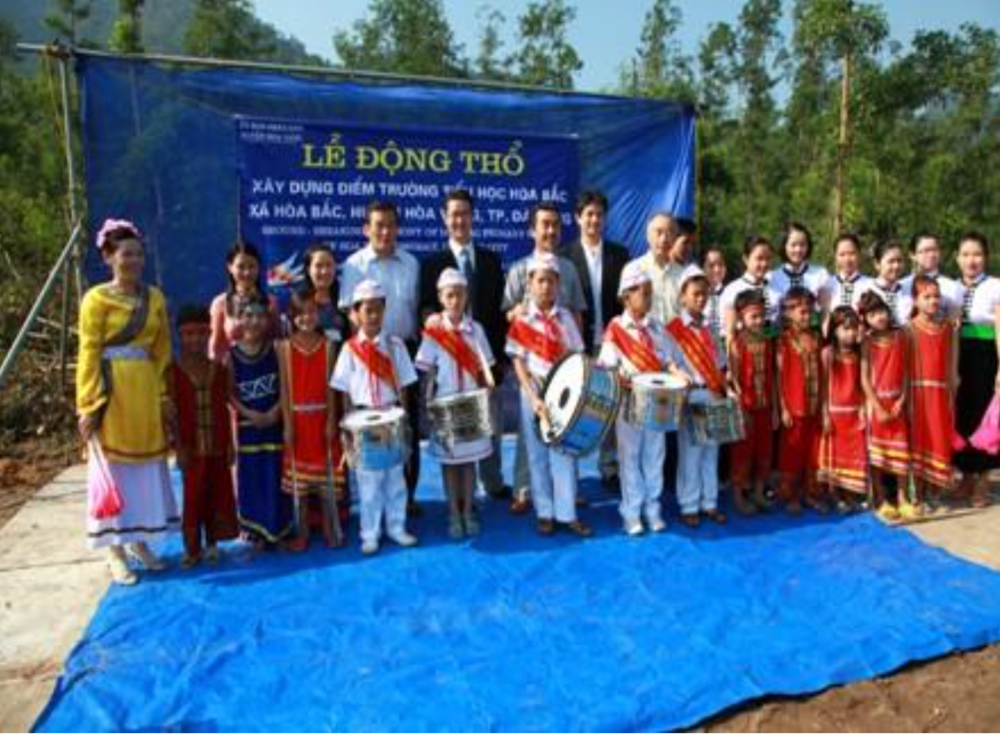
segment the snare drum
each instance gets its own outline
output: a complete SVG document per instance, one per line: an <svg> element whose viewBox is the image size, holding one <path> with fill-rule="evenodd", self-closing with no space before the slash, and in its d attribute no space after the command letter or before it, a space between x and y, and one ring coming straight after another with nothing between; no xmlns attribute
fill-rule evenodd
<svg viewBox="0 0 1000 734"><path fill-rule="evenodd" d="M625 406L625 419L635 427L660 432L676 431L680 426L686 402L687 384L682 378L666 373L642 373L634 376Z"/></svg>
<svg viewBox="0 0 1000 734"><path fill-rule="evenodd" d="M738 401L731 397L720 397L706 390L700 390L691 394L688 403L694 431L694 436L696 444L726 444L742 440L745 436L744 414Z"/></svg>
<svg viewBox="0 0 1000 734"><path fill-rule="evenodd" d="M585 456L598 447L617 416L621 399L621 389L615 374L584 355L573 353L565 356L554 366L546 381L542 393L549 424L542 432L543 441L565 454L575 457Z"/></svg>
<svg viewBox="0 0 1000 734"><path fill-rule="evenodd" d="M402 465L407 460L409 451L408 426L405 413L402 408L396 407L385 409L361 409L349 413L341 423L344 440L345 452L351 468L369 471L377 471L389 469Z"/></svg>
<svg viewBox="0 0 1000 734"><path fill-rule="evenodd" d="M426 404L432 429L433 448L440 459L446 463L450 460L457 463L480 460L492 453L492 438L498 431L498 417L490 389L483 388L434 399Z"/></svg>

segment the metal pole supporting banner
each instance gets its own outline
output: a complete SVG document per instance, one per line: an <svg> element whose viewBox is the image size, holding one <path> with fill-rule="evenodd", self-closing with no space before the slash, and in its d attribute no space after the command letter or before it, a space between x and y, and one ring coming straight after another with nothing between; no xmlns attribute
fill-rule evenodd
<svg viewBox="0 0 1000 734"><path fill-rule="evenodd" d="M59 257L50 272L40 292L12 344L0 365L0 386L1 388L25 342L38 316L55 285L69 258L77 246L79 237L82 231L82 223L78 221L74 226L70 236Z"/></svg>
<svg viewBox="0 0 1000 734"><path fill-rule="evenodd" d="M64 153L67 175L67 195L70 221L71 225L78 222L75 159L73 152L71 124L72 111L70 104L69 79L66 67L68 60L64 54L58 56L62 106L62 125ZM60 385L65 389L67 368L67 349L69 325L70 285L70 271L74 273L77 297L82 298L82 259L80 255L80 248L78 242L74 245L71 255L64 265L62 284L63 289L59 345Z"/></svg>

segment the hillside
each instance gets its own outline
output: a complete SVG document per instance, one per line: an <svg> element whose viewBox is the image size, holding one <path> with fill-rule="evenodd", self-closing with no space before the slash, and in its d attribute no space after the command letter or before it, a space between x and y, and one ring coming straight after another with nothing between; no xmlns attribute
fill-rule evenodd
<svg viewBox="0 0 1000 734"><path fill-rule="evenodd" d="M184 36L196 6L196 0L147 0L143 14L144 40L147 51L151 53L180 54L184 52ZM20 41L43 43L53 40L55 32L45 24L45 17L53 12L56 0L5 0L0 6L0 18L10 23L17 31ZM90 16L81 25L78 34L80 45L104 48L117 12L118 0L92 0ZM279 31L271 25L257 20L257 30L262 38L272 42L275 51L270 60L296 64L322 65L326 63L324 59L308 52L300 41Z"/></svg>

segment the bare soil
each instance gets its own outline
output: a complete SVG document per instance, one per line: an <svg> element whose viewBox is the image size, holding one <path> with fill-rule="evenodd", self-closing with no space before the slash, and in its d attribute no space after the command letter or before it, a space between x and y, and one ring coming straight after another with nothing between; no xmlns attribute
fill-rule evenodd
<svg viewBox="0 0 1000 734"><path fill-rule="evenodd" d="M852 732L904 732L1000 731L1000 646L991 646L977 651L957 654L926 663L907 666L891 676L830 689L813 696L794 699L776 698L755 702L717 716L698 727L698 731L721 732Z"/></svg>

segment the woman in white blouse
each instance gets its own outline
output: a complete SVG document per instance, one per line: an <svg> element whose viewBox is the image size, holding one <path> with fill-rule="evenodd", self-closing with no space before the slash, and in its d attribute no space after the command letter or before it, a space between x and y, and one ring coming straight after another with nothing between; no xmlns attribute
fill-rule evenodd
<svg viewBox="0 0 1000 734"><path fill-rule="evenodd" d="M1000 376L998 372L998 355L1000 351L1000 279L987 275L988 243L983 234L971 232L961 236L956 260L960 269L961 317L959 348L959 385L956 396L956 430L967 441L976 430L994 395L1000 391ZM954 464L962 473L961 496L968 498L974 507L984 507L988 502L988 472L1000 467L1000 457L982 452L970 446L955 453Z"/></svg>
<svg viewBox="0 0 1000 734"><path fill-rule="evenodd" d="M775 291L779 292L781 300L790 288L798 286L807 288L816 299L817 309L819 309L821 292L825 287L830 276L826 268L810 262L814 249L811 234L804 224L796 222L790 222L785 231L779 253L783 263L770 274L770 282Z"/></svg>

